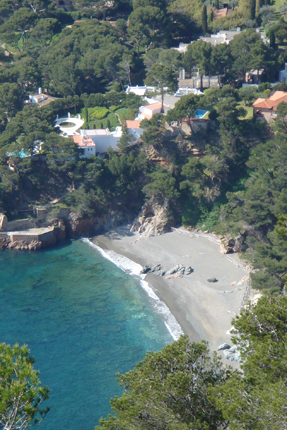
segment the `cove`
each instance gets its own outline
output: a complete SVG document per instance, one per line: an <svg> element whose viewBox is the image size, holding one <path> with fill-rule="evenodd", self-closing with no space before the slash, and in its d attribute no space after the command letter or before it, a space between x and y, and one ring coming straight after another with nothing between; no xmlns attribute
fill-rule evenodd
<svg viewBox="0 0 287 430"><path fill-rule="evenodd" d="M53 430L58 427L73 430L93 429L101 416L105 416L110 412L109 399L122 392L116 381L116 372L123 373L134 367L136 363L144 358L146 351L151 350L158 351L173 340L151 300L138 281L107 260L96 250L81 241L70 241L53 248L30 253L13 251L4 251L0 253L0 342L28 344L32 355L36 359L35 368L40 370L40 381L51 389L50 399L45 403L51 410L38 428L42 430Z"/></svg>

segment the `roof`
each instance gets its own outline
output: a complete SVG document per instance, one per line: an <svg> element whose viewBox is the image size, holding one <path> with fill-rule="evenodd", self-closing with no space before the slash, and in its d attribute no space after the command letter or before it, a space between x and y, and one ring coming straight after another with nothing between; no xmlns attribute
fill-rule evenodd
<svg viewBox="0 0 287 430"><path fill-rule="evenodd" d="M70 137L72 137L75 144L80 147L85 147L96 146L92 139L83 137L84 136L78 135L74 135Z"/></svg>
<svg viewBox="0 0 287 430"><path fill-rule="evenodd" d="M106 129L87 129L83 130L83 135L86 136L104 136L109 135L109 131Z"/></svg>
<svg viewBox="0 0 287 430"><path fill-rule="evenodd" d="M154 103L146 106L144 107L152 111L154 111L162 108L162 105L159 101L158 103ZM166 105L164 105L164 107L169 107Z"/></svg>
<svg viewBox="0 0 287 430"><path fill-rule="evenodd" d="M252 106L255 108L263 109L276 110L278 105L282 102L286 102L287 104L287 92L279 91L277 91L267 99L262 98L258 98L253 104Z"/></svg>
<svg viewBox="0 0 287 430"><path fill-rule="evenodd" d="M141 121L137 120L126 120L126 127L129 129L140 129L140 125Z"/></svg>

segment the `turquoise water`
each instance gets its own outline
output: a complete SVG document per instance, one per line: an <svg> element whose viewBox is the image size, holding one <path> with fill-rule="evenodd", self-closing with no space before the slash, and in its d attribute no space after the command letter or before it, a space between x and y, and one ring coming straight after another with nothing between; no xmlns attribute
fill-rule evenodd
<svg viewBox="0 0 287 430"><path fill-rule="evenodd" d="M209 111L197 109L196 111L195 118L201 118Z"/></svg>
<svg viewBox="0 0 287 430"><path fill-rule="evenodd" d="M125 273L112 263L101 256L98 251L80 241L74 241L58 247L33 253L6 251L0 253L0 269L1 273L0 292L0 342L27 344L36 360L35 368L40 370L41 381L51 389L50 399L46 403L51 409L43 422L39 425L39 430L54 430L60 428L68 430L78 430L93 429L101 416L105 416L110 412L109 399L115 395L121 395L121 390L117 384L115 376L117 372L126 372L144 357L146 350L159 350L172 340L160 315L156 313L152 302L137 280Z"/></svg>

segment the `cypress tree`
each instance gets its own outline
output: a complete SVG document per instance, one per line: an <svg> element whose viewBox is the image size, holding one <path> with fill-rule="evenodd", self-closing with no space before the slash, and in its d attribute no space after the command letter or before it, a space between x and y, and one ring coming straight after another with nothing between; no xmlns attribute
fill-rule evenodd
<svg viewBox="0 0 287 430"><path fill-rule="evenodd" d="M85 106L85 121L88 126L89 121L89 117L88 110L87 106Z"/></svg>
<svg viewBox="0 0 287 430"><path fill-rule="evenodd" d="M253 20L255 19L256 11L256 0L251 0L250 5L250 19Z"/></svg>
<svg viewBox="0 0 287 430"><path fill-rule="evenodd" d="M203 6L202 17L202 28L204 33L206 33L208 29L207 20L207 12L206 5Z"/></svg>
<svg viewBox="0 0 287 430"><path fill-rule="evenodd" d="M216 0L215 5L216 9L219 9L219 0Z"/></svg>
<svg viewBox="0 0 287 430"><path fill-rule="evenodd" d="M270 31L269 36L270 42L270 46L271 48L275 48L276 44L275 35L274 31Z"/></svg>

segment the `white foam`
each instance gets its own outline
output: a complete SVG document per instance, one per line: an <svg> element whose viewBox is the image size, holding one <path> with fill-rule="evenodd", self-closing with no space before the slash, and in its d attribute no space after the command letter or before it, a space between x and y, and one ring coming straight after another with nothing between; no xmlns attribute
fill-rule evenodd
<svg viewBox="0 0 287 430"><path fill-rule="evenodd" d="M146 275L140 273L143 267L139 264L134 262L128 258L111 250L104 250L86 238L81 239L89 245L97 250L102 256L110 261L116 265L122 270L127 273L140 279L140 284L141 286L152 300L153 305L156 311L163 317L164 323L174 340L179 339L180 335L184 334L179 324L165 303L161 301L154 291L151 285L146 281L144 279Z"/></svg>

